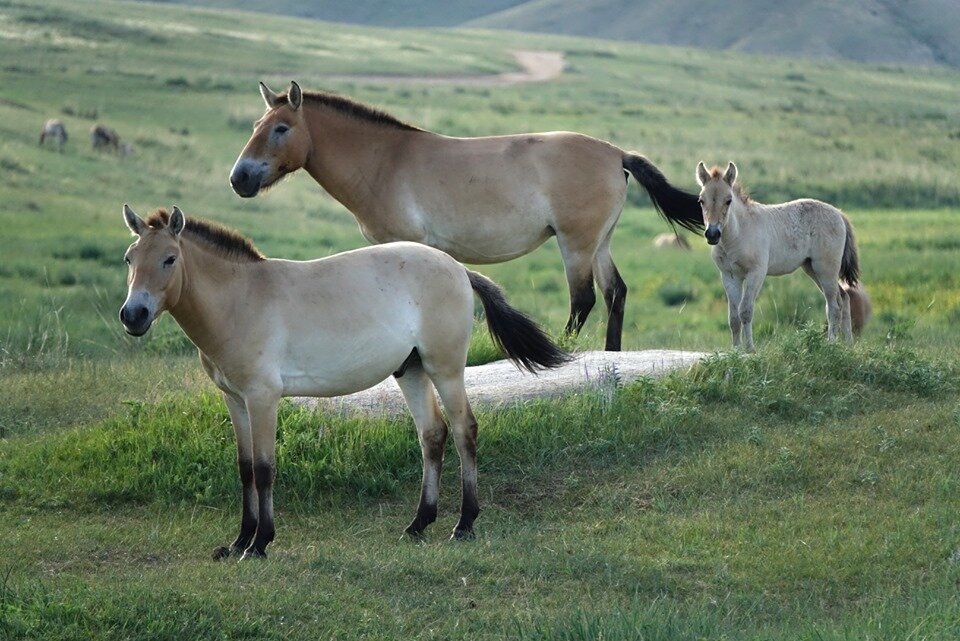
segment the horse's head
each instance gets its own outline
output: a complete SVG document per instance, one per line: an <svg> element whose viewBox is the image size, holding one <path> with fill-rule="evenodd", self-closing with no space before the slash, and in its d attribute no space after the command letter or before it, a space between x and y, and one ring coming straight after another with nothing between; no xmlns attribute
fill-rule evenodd
<svg viewBox="0 0 960 641"><path fill-rule="evenodd" d="M285 175L303 167L312 145L301 107L303 99L302 91L295 81L286 94L276 94L261 82L260 91L268 110L254 125L253 134L242 151L230 174L231 185L238 195L246 198L255 196L262 190L270 187Z"/></svg>
<svg viewBox="0 0 960 641"><path fill-rule="evenodd" d="M723 227L727 221L729 211L734 195L733 186L737 177L737 166L731 161L724 172L717 167L708 171L702 160L697 167L696 174L697 180L701 187L699 198L703 213L704 223L706 227L705 237L709 245L716 245L720 240Z"/></svg>
<svg viewBox="0 0 960 641"><path fill-rule="evenodd" d="M144 221L124 204L123 213L126 224L137 239L127 250L124 259L128 266L128 296L118 315L127 333L139 337L147 332L156 318L179 301L183 283L183 269L181 257L180 236L186 224L185 217L179 208L174 207L165 224L161 218L150 217L151 225Z"/></svg>

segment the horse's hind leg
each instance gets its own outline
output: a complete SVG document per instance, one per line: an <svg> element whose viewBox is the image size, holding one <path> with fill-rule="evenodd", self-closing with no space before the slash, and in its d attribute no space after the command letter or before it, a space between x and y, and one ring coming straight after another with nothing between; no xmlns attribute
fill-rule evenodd
<svg viewBox="0 0 960 641"><path fill-rule="evenodd" d="M593 247L588 248L576 247L572 239L557 234L558 242L561 252L570 295L570 315L565 330L569 335L579 333L583 326L596 301L591 263L593 254Z"/></svg>
<svg viewBox="0 0 960 641"><path fill-rule="evenodd" d="M603 296L608 312L608 317L605 348L608 351L620 351L621 347L625 302L628 289L614 264L610 251L610 235L608 235L598 250L593 262L594 274Z"/></svg>
<svg viewBox="0 0 960 641"><path fill-rule="evenodd" d="M477 490L477 466L476 459L477 437L477 423L467 400L462 371L458 375L442 376L431 375L439 393L450 422L461 465L462 500L460 517L451 538L458 540L473 538L473 524L480 511Z"/></svg>
<svg viewBox="0 0 960 641"><path fill-rule="evenodd" d="M405 530L406 534L415 537L420 537L424 529L436 520L440 478L448 429L438 407L432 385L418 360L409 365L404 373L396 379L415 422L422 452L423 468L421 494L416 514L413 520Z"/></svg>

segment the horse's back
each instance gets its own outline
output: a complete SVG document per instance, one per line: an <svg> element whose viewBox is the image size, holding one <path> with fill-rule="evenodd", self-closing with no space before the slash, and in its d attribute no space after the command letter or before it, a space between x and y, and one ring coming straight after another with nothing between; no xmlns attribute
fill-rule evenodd
<svg viewBox="0 0 960 641"><path fill-rule="evenodd" d="M258 306L271 309L268 325L275 334L267 342L276 345L275 356L287 394L333 396L368 388L392 374L416 347L423 359L446 359L455 368L464 366L473 320L472 293L465 269L445 253L415 243L399 242L368 247L309 262L268 261L269 273L259 283L265 305Z"/></svg>

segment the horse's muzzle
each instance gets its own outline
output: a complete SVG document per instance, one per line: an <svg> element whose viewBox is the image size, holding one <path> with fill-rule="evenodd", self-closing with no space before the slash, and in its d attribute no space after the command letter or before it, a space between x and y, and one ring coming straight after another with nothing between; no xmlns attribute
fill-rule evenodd
<svg viewBox="0 0 960 641"><path fill-rule="evenodd" d="M235 193L241 197L248 198L255 196L259 191L261 187L263 179L263 171L258 171L256 167L251 167L250 161L240 161L232 170L230 176L230 183Z"/></svg>
<svg viewBox="0 0 960 641"><path fill-rule="evenodd" d="M711 225L706 229L705 233L705 237L709 245L715 245L719 243L721 236L721 232L719 227Z"/></svg>
<svg viewBox="0 0 960 641"><path fill-rule="evenodd" d="M131 335L137 337L144 335L149 330L153 319L147 307L143 305L124 305L121 309L119 314L120 320L123 325L126 332Z"/></svg>

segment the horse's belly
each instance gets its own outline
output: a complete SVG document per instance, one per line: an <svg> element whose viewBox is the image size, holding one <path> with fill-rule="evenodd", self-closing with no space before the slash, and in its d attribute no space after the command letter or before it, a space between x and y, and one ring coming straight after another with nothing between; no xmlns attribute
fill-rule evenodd
<svg viewBox="0 0 960 641"><path fill-rule="evenodd" d="M354 341L345 341L339 346L300 345L296 348L299 354L286 363L281 374L283 385L283 396L302 396L327 397L344 395L368 389L382 381L398 369L413 349L409 342L393 341L388 344L381 340L369 341L362 345Z"/></svg>

